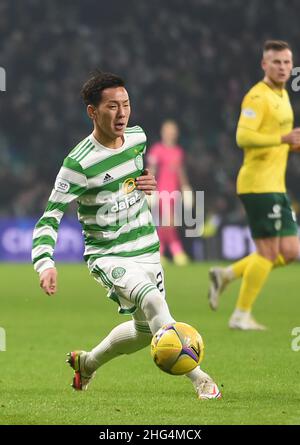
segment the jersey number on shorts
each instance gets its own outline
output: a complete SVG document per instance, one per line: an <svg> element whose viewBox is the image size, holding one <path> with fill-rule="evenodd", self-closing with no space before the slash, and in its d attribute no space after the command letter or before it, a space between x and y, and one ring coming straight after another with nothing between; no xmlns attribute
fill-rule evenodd
<svg viewBox="0 0 300 445"><path fill-rule="evenodd" d="M159 272L156 277L157 281L157 287L160 292L164 292L163 285L163 279L162 274L163 273Z"/></svg>

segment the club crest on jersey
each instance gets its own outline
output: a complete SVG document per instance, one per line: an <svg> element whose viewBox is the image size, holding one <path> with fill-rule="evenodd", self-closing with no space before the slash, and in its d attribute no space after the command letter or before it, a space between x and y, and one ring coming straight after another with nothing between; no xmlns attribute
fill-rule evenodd
<svg viewBox="0 0 300 445"><path fill-rule="evenodd" d="M115 267L112 271L112 277L115 279L121 278L124 275L126 271L123 267Z"/></svg>
<svg viewBox="0 0 300 445"><path fill-rule="evenodd" d="M67 181L61 178L57 178L54 187L54 189L59 192L63 193L67 193L69 191L70 187L70 183Z"/></svg>
<svg viewBox="0 0 300 445"><path fill-rule="evenodd" d="M133 178L127 178L124 182L122 186L123 187L123 191L125 194L129 194L130 193L136 188L135 179Z"/></svg>
<svg viewBox="0 0 300 445"><path fill-rule="evenodd" d="M143 168L143 159L142 155L138 154L140 155L136 156L135 160L135 164L137 168L137 169L142 170Z"/></svg>

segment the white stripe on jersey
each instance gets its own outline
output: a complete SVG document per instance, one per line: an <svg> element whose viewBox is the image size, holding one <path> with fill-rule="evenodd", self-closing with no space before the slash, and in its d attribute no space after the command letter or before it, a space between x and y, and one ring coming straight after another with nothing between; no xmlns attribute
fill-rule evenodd
<svg viewBox="0 0 300 445"><path fill-rule="evenodd" d="M43 227L36 228L34 229L33 234L33 239L37 238L41 236L49 236L54 239L55 243L57 239L57 231L51 227L49 226L41 226Z"/></svg>
<svg viewBox="0 0 300 445"><path fill-rule="evenodd" d="M44 212L43 217L44 218L54 218L59 222L64 214L65 213L57 209L55 209L53 210Z"/></svg>
<svg viewBox="0 0 300 445"><path fill-rule="evenodd" d="M108 241L117 239L121 234L128 233L134 229L142 226L151 225L152 221L152 217L150 211L144 212L140 214L137 218L132 221L130 221L125 225L120 227L120 229L116 231L106 231L100 232L84 230L84 234L89 237L99 240L107 238Z"/></svg>
<svg viewBox="0 0 300 445"><path fill-rule="evenodd" d="M32 249L32 257L33 259L41 255L42 254L46 253L50 253L52 256L53 251L53 247L49 245L42 244Z"/></svg>
<svg viewBox="0 0 300 445"><path fill-rule="evenodd" d="M61 192L59 192L53 189L51 194L49 198L49 201L57 203L69 203L76 199L77 197L77 195L69 193L65 194Z"/></svg>
<svg viewBox="0 0 300 445"><path fill-rule="evenodd" d="M137 169L134 158L130 160L125 162L105 171L105 172L102 173L89 179L88 180L88 189L95 188L100 186L104 184L104 179L107 174L111 176L110 180L105 181L105 184L108 184L116 180L136 171Z"/></svg>
<svg viewBox="0 0 300 445"><path fill-rule="evenodd" d="M47 257L43 258L42 258L35 263L34 268L40 273L49 268L55 267L55 263L54 262L51 258Z"/></svg>
<svg viewBox="0 0 300 445"><path fill-rule="evenodd" d="M132 133L126 134L125 132L124 137L124 142L123 146L118 149L109 149L100 144L94 137L92 134L88 137L94 145L94 149L89 153L87 155L84 159L80 161L80 165L81 165L83 169L86 169L107 159L113 156L113 155L121 153L129 148L133 147L135 145L141 144L146 142L146 137L145 133Z"/></svg>
<svg viewBox="0 0 300 445"><path fill-rule="evenodd" d="M122 221L122 222L126 223L133 220L135 216L145 203L146 199L145 194L142 198L129 208L115 213L110 211L111 207L117 204L109 202L105 207L99 208L96 215L93 214L89 215L79 215L79 221L85 224L97 224L100 226L99 230L101 230L101 226L105 227L108 225L115 225Z"/></svg>
<svg viewBox="0 0 300 445"><path fill-rule="evenodd" d="M90 246L86 245L84 255L97 254L102 255L107 255L111 254L116 255L121 252L130 252L142 249L147 247L158 242L159 240L156 232L141 237L136 240L114 246L108 249L102 249L98 247Z"/></svg>
<svg viewBox="0 0 300 445"><path fill-rule="evenodd" d="M57 177L68 181L74 184L80 185L82 187L86 187L87 183L86 176L83 174L74 171L66 167L61 167L61 168L58 173Z"/></svg>

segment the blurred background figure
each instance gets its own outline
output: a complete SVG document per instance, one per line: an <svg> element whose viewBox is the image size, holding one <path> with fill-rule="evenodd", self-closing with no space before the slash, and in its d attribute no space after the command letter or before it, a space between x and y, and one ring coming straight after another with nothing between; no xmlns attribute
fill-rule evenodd
<svg viewBox="0 0 300 445"><path fill-rule="evenodd" d="M182 192L191 190L184 167L184 149L178 144L179 130L177 123L172 120L167 120L163 122L161 129L161 141L156 143L149 149L148 160L148 166L152 174L156 176L158 193L168 192L159 197L159 222L158 233L160 241L160 251L162 258L165 258L166 249L168 248L175 264L181 266L188 264L189 259L185 252L174 221L176 209L176 201L177 197L169 195L175 192ZM168 226L163 224L165 217L169 224ZM170 215L165 215L167 211Z"/></svg>

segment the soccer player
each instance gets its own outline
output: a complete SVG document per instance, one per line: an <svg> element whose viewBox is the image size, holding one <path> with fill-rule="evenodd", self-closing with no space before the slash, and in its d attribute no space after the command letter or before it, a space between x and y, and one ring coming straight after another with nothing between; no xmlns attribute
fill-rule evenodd
<svg viewBox="0 0 300 445"><path fill-rule="evenodd" d="M250 89L243 100L237 130L237 144L244 150L244 161L237 179L237 192L244 206L253 238L256 246L256 252L225 268L211 268L210 275L209 303L212 309L217 309L220 294L229 282L241 277L242 281L236 307L229 321L229 328L248 330L264 330L265 326L257 323L251 315L252 307L257 297L273 268L286 265L299 256L298 226L288 195L286 194L285 175L289 150L300 144L300 128L293 128L293 112L285 86L290 77L293 66L292 52L287 42L270 40L264 43L262 63L264 78Z"/></svg>
<svg viewBox="0 0 300 445"><path fill-rule="evenodd" d="M167 120L162 124L161 131L161 142L157 142L149 149L148 160L148 164L150 172L157 177L157 190L162 193L159 199L159 213L162 220L164 217L164 213L169 212L167 220L171 221L169 226L158 226L158 234L160 242L160 252L163 257L167 246L173 258L175 264L181 266L188 264L189 260L185 252L174 223L174 214L176 206L175 197L172 193L178 191L183 191L191 190L184 167L184 151L182 147L177 144L179 133L178 124L171 120Z"/></svg>
<svg viewBox="0 0 300 445"><path fill-rule="evenodd" d="M84 257L90 272L96 280L108 290L108 296L119 305L119 313L130 314L133 320L117 325L92 351L74 351L68 354L68 360L74 371L73 386L75 390L85 390L95 374L95 370L119 355L132 353L141 349L150 344L153 334L165 324L174 322L165 299L164 279L159 254L159 242L144 191L149 194L155 187L155 180L150 174L143 175L143 157L146 147L146 135L140 126L127 127L130 114L130 103L123 79L115 75L98 71L83 85L82 96L87 108L87 113L93 124L93 131L74 148L65 159L59 172L45 212L36 225L33 236L32 258L35 270L40 274L40 285L47 295L53 295L57 289L57 272L52 258L59 224L68 204L75 199L78 204L78 218L82 225L85 244ZM209 376L198 367L186 375L191 381L200 399L220 398L220 393L217 386Z"/></svg>

